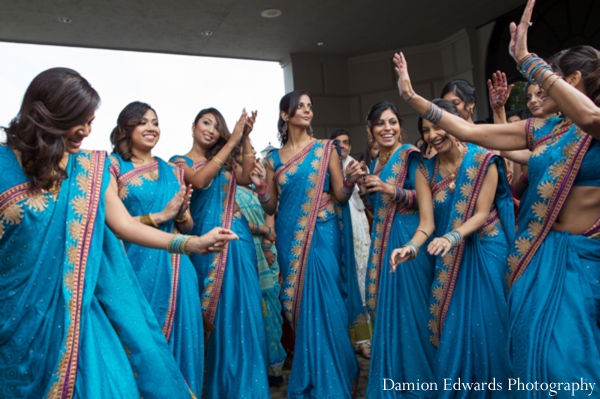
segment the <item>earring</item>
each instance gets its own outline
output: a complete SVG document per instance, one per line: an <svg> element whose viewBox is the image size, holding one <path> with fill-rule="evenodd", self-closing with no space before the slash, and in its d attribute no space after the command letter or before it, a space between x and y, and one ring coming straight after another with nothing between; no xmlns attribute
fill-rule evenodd
<svg viewBox="0 0 600 399"><path fill-rule="evenodd" d="M313 130L311 125L309 125L309 128L307 130L310 136L313 137Z"/></svg>
<svg viewBox="0 0 600 399"><path fill-rule="evenodd" d="M281 130L282 134L282 135L286 135L287 133L288 127L287 120L284 120L284 123Z"/></svg>

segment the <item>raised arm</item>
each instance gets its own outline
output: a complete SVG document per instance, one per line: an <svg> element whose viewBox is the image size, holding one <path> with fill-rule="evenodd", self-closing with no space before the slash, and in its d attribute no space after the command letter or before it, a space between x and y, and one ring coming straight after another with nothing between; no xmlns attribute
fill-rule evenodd
<svg viewBox="0 0 600 399"><path fill-rule="evenodd" d="M254 168L255 154L250 141L249 135L252 131L257 115L257 111L253 111L246 121L243 129L242 148L242 162L241 169L235 169L236 180L239 185L246 186L252 183L250 175L253 168Z"/></svg>
<svg viewBox="0 0 600 399"><path fill-rule="evenodd" d="M333 151L330 158L328 170L330 175L330 183L336 198L340 203L344 204L348 201L352 194L356 183L361 176L365 174L361 163L354 160L351 160L347 166L345 172L345 178L342 172L339 154L337 151Z"/></svg>
<svg viewBox="0 0 600 399"><path fill-rule="evenodd" d="M267 215L274 215L277 208L278 194L274 177L274 172L268 163L266 168L260 161L256 160L255 165L250 174L252 181L255 185L259 200L264 210Z"/></svg>
<svg viewBox="0 0 600 399"><path fill-rule="evenodd" d="M434 232L435 228L432 194L428 182L419 169L415 175L415 181L417 197L417 201L419 206L419 212L420 222L418 227L410 241L402 247L394 250L390 258L391 271L394 272L397 266L402 263L415 257L418 251L425 243Z"/></svg>
<svg viewBox="0 0 600 399"><path fill-rule="evenodd" d="M402 53L396 53L394 57L395 69L398 74L398 86L401 97L405 100L420 114L426 119L460 140L474 143L484 147L499 150L518 150L527 148L527 144L525 132L525 121L516 122L511 124L471 124L459 117L443 111L429 101L415 93L412 88L405 58Z"/></svg>
<svg viewBox="0 0 600 399"><path fill-rule="evenodd" d="M192 168L187 167L183 167L185 175L186 184L192 184L193 188L198 189L202 189L208 186L212 181L231 154L242 138L247 117L247 113L244 109L241 116L237 122L229 139L211 160L207 162L205 166L196 171Z"/></svg>
<svg viewBox="0 0 600 399"><path fill-rule="evenodd" d="M531 81L541 82L540 86L564 114L585 132L600 140L600 107L588 96L593 94L587 92L583 74L578 70L573 72L568 76L564 76L565 80L557 76L552 75L552 71L545 68L534 68L538 62L528 64L524 63L532 58L528 50L527 43L527 32L530 25L532 13L536 0L529 0L522 16L520 23L517 26L514 22L510 24L511 40L508 50L519 66L528 68L520 68L525 77ZM596 51L596 55L591 55L589 62L592 66L589 73L591 80L596 80L595 87L599 87L597 81L599 77L600 60ZM596 90L596 101L600 101ZM546 64L542 61L539 65Z"/></svg>

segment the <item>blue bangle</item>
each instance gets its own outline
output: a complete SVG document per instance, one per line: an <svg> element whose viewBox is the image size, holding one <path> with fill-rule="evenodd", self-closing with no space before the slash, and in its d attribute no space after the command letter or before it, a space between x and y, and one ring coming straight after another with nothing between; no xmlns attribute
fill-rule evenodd
<svg viewBox="0 0 600 399"><path fill-rule="evenodd" d="M271 197L270 198L270 194L269 192L267 198L263 199L265 200L261 199L259 198L261 197L258 198L260 203L266 203L270 201Z"/></svg>

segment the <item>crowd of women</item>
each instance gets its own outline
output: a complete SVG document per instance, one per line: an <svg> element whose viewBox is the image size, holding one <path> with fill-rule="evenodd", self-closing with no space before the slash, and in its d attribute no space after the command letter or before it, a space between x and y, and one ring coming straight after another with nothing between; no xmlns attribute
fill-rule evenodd
<svg viewBox="0 0 600 399"><path fill-rule="evenodd" d="M41 72L28 87L18 114L5 129L7 140L0 148L0 293L0 397L269 398L269 386L281 384L286 356L291 367L287 398L350 398L356 391L359 369L354 351L371 360L366 397L463 398L573 396L559 384L581 382L581 396L593 396L595 383L600 383L600 223L600 52L586 45L564 50L546 61L528 52L526 39L534 2L530 0L518 25L512 23L510 53L528 84L525 98L533 119L505 113L504 107L511 88L500 71L488 82L495 124L473 124L476 93L468 81L454 80L445 85L440 98L429 101L413 91L404 54L394 54L400 96L419 113L419 148L404 142L402 118L393 102L374 104L365 119L369 147L360 163L349 156L350 135L336 130L327 141L312 136L313 103L310 94L297 89L281 98L278 128L281 147L259 161L249 139L257 114L243 112L231 132L218 109L203 109L192 122L192 149L165 161L151 154L161 135L156 110L138 100L124 107L111 134L113 154L79 149L90 131L100 96L78 72L60 67ZM522 381L524 386L509 389L509 380Z"/></svg>

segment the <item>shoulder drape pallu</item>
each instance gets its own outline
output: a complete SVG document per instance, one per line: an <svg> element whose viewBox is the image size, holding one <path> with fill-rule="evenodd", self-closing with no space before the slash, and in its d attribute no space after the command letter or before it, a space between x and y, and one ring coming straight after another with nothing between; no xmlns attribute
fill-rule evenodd
<svg viewBox="0 0 600 399"><path fill-rule="evenodd" d="M191 394L177 366L156 318L146 300L120 242L105 224L105 206L104 195L110 180L106 153L101 151L81 151L75 155L69 155L66 171L68 176L56 193L32 188L12 150L0 145L0 276L0 373L2 381L0 395L4 398L88 398L103 397L136 398L189 398Z"/></svg>
<svg viewBox="0 0 600 399"><path fill-rule="evenodd" d="M144 294L152 308L188 385L199 398L202 394L204 339L197 275L188 256L177 254L170 254L165 250L148 248L124 241L125 249ZM132 216L139 216L162 211L184 183L181 170L157 157L153 163L136 169L131 161L125 161L117 154L110 157L111 165L110 170L117 180L119 196ZM159 229L168 233L173 233L175 228L174 220L159 224Z"/></svg>
<svg viewBox="0 0 600 399"><path fill-rule="evenodd" d="M508 360L507 340L508 334L506 315L506 263L509 247L514 235L514 212L511 192L504 171L504 164L498 156L472 144L467 144L460 147L465 153L454 183L449 175L443 179L439 173L439 161L437 156L424 161L420 169L430 183L434 204L435 236L439 237L457 228L473 215L483 182L489 167L493 163L497 165L499 178L493 205L485 225L476 232L464 238L462 244L452 250L445 256L436 258L435 274L431 292L430 319L431 341L437 348L434 366L434 377L438 384L438 392L430 392L431 397L450 398L504 398L512 395L504 384L512 375ZM502 382L505 390L444 390L444 378L456 383L460 377L460 382Z"/></svg>
<svg viewBox="0 0 600 399"><path fill-rule="evenodd" d="M267 376L267 348L262 306L262 293L260 287L254 242L246 220L239 212L234 213L236 190L235 175L223 166L206 188L193 190L190 208L194 223L193 235L201 235L218 226L229 228L239 236L239 240L228 243L222 252L208 255L192 255L191 259L199 278L202 311L205 319L205 345L206 349L205 368L205 394L208 399L235 398L270 398ZM175 156L170 161L197 170L206 165L206 161L194 163L189 157Z"/></svg>
<svg viewBox="0 0 600 399"><path fill-rule="evenodd" d="M595 396L600 382L600 228L600 219L590 224L589 229L580 235L551 230L573 185L600 187L600 146L597 140L586 134L574 124L559 118L544 119L529 119L526 130L528 145L533 152L529 164L529 191L527 197L522 201L518 224L518 235L509 258L511 290L509 296L510 354L515 373L523 382L596 382ZM522 397L543 397L548 392L522 391ZM557 397L571 397L571 392L561 391ZM588 396L589 391L578 395Z"/></svg>
<svg viewBox="0 0 600 399"><path fill-rule="evenodd" d="M392 383L409 383L406 387L410 388L410 383L427 382L433 381L432 367L436 348L430 343L427 325L429 317L429 298L434 269L434 259L426 251L426 243L415 259L399 266L393 274L389 273L390 269L389 262L392 251L408 242L412 237L419 224L414 181L419 162L419 152L413 145L404 145L395 151L379 173L380 179L385 183L408 190L407 201L402 203L395 202L388 196L378 193L370 196L369 200L373 207L374 218L372 232L372 242L367 272L367 307L374 321L373 341L370 365L369 385L367 389L368 398L401 397L423 397L427 391L412 390L408 389L402 393L389 389ZM375 161L371 166L371 173L375 173ZM383 385L387 381L387 388Z"/></svg>

